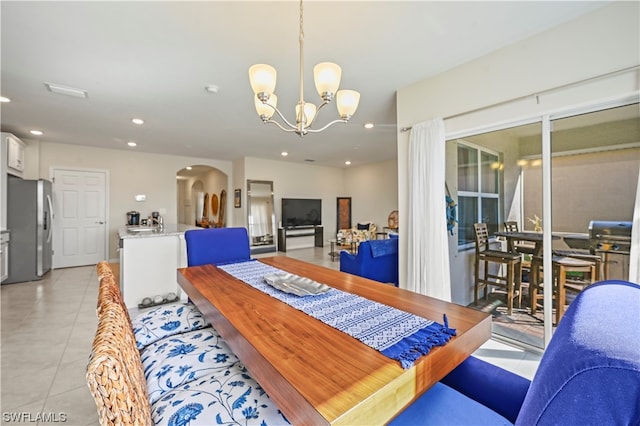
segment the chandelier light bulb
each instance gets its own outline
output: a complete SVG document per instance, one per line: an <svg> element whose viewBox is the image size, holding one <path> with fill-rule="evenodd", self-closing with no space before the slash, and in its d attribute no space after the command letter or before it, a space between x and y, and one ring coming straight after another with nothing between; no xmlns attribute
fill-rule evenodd
<svg viewBox="0 0 640 426"><path fill-rule="evenodd" d="M351 118L356 111L359 105L360 93L356 91L352 90L341 90L337 92L336 101L338 111L341 118L347 120Z"/></svg>
<svg viewBox="0 0 640 426"><path fill-rule="evenodd" d="M303 112L304 110L304 116L300 116L300 104L297 104L295 108L297 120L296 119L297 123L303 123L305 128L310 126L314 119L317 111L317 107L313 104L309 103L304 103Z"/></svg>
<svg viewBox="0 0 640 426"><path fill-rule="evenodd" d="M273 93L266 102L262 102L257 95L254 97L255 105L256 110L261 119L265 120L269 120L273 115L277 106L277 96Z"/></svg>
<svg viewBox="0 0 640 426"><path fill-rule="evenodd" d="M330 101L338 90L341 78L341 67L335 63L327 62L317 64L314 68L314 78L316 89L321 98L326 101Z"/></svg>
<svg viewBox="0 0 640 426"><path fill-rule="evenodd" d="M252 89L256 95L263 93L271 96L275 90L277 74L275 68L266 64L255 64L249 68L249 76Z"/></svg>

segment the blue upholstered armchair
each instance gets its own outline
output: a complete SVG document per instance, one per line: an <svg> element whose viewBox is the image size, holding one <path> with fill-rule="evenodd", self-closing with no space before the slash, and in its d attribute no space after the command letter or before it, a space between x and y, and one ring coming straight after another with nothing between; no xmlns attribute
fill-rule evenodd
<svg viewBox="0 0 640 426"><path fill-rule="evenodd" d="M398 287L398 238L394 239L376 240L364 241L359 244L357 256L345 251L341 251L340 256L340 271L349 273L385 283L392 283Z"/></svg>
<svg viewBox="0 0 640 426"><path fill-rule="evenodd" d="M209 228L189 230L185 232L185 237L187 248L187 252L188 266L197 266L207 264L220 264L240 262L250 260L250 247L248 235L246 228L240 227L230 228Z"/></svg>
<svg viewBox="0 0 640 426"><path fill-rule="evenodd" d="M496 424L538 425L640 425L640 285L614 280L591 285L580 293L570 306L560 322L542 358L534 379L531 381L473 357L469 358L419 398L390 423L392 425L441 424L470 425Z"/></svg>

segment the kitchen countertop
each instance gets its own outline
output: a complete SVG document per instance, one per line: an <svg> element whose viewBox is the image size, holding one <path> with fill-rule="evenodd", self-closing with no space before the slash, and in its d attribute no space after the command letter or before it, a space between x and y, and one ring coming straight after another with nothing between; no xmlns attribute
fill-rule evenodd
<svg viewBox="0 0 640 426"><path fill-rule="evenodd" d="M183 235L185 231L193 229L205 229L194 226L182 224L168 224L161 229L151 226L127 226L119 228L118 232L120 239L139 238L159 237L166 236L176 236Z"/></svg>

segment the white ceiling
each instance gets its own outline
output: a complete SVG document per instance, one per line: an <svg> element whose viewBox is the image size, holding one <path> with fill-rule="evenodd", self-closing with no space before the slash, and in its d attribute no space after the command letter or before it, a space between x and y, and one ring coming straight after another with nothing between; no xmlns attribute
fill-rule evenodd
<svg viewBox="0 0 640 426"><path fill-rule="evenodd" d="M1 24L1 94L13 101L1 104L1 128L24 139L37 139L28 132L34 128L45 132L40 141L128 150L127 141L136 141L136 151L227 160L246 156L300 162L313 159L316 164L343 167L346 159L356 165L396 158L395 90L442 72L553 27L607 4L593 1L487 2L313 1L304 3L305 63L305 100L318 103L312 80L312 69L316 62L333 61L343 66L342 87L361 91L361 105L349 124L338 124L322 133L299 137L262 123L255 113L247 70L253 63L269 63L278 70L278 104L291 121L298 94L298 3L290 1L142 2L108 2L6 1L0 2ZM87 100L48 92L44 81L89 91ZM335 107L329 104L320 114L321 123L337 118ZM130 121L133 116L145 119L144 126L134 126ZM211 84L219 86L218 94L208 93L204 87ZM366 121L378 125L370 131L363 128ZM282 150L290 153L285 159L279 155Z"/></svg>

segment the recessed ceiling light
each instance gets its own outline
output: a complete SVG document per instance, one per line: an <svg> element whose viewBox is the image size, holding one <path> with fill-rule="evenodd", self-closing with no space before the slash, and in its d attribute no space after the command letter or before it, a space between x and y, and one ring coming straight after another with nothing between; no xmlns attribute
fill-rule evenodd
<svg viewBox="0 0 640 426"><path fill-rule="evenodd" d="M2 96L0 96L0 102L4 103L9 102L10 102L10 99L6 97Z"/></svg>
<svg viewBox="0 0 640 426"><path fill-rule="evenodd" d="M144 124L144 120L143 120L139 118L133 118L132 117L131 122L137 125L141 125Z"/></svg>
<svg viewBox="0 0 640 426"><path fill-rule="evenodd" d="M30 130L30 133L37 136L40 136L44 134L42 131L38 130L33 129L35 130Z"/></svg>
<svg viewBox="0 0 640 426"><path fill-rule="evenodd" d="M345 160L345 165L351 165L351 161L347 160L346 162Z"/></svg>
<svg viewBox="0 0 640 426"><path fill-rule="evenodd" d="M86 90L65 86L52 83L44 82L45 86L53 93L74 97L83 98L88 98L88 93Z"/></svg>
<svg viewBox="0 0 640 426"><path fill-rule="evenodd" d="M131 141L126 144L131 147L136 147L137 145L137 143L133 141Z"/></svg>
<svg viewBox="0 0 640 426"><path fill-rule="evenodd" d="M281 156L286 157L284 156L288 156L288 152L284 151L282 153L281 151Z"/></svg>
<svg viewBox="0 0 640 426"><path fill-rule="evenodd" d="M218 93L219 89L219 86L211 84L212 85L209 85L205 86L205 90L209 92L210 93Z"/></svg>
<svg viewBox="0 0 640 426"><path fill-rule="evenodd" d="M366 123L365 125L364 123L364 128L369 129L370 129L374 127L374 124L372 123Z"/></svg>
<svg viewBox="0 0 640 426"><path fill-rule="evenodd" d="M191 166L187 166L186 169L187 170L192 170L192 167Z"/></svg>

